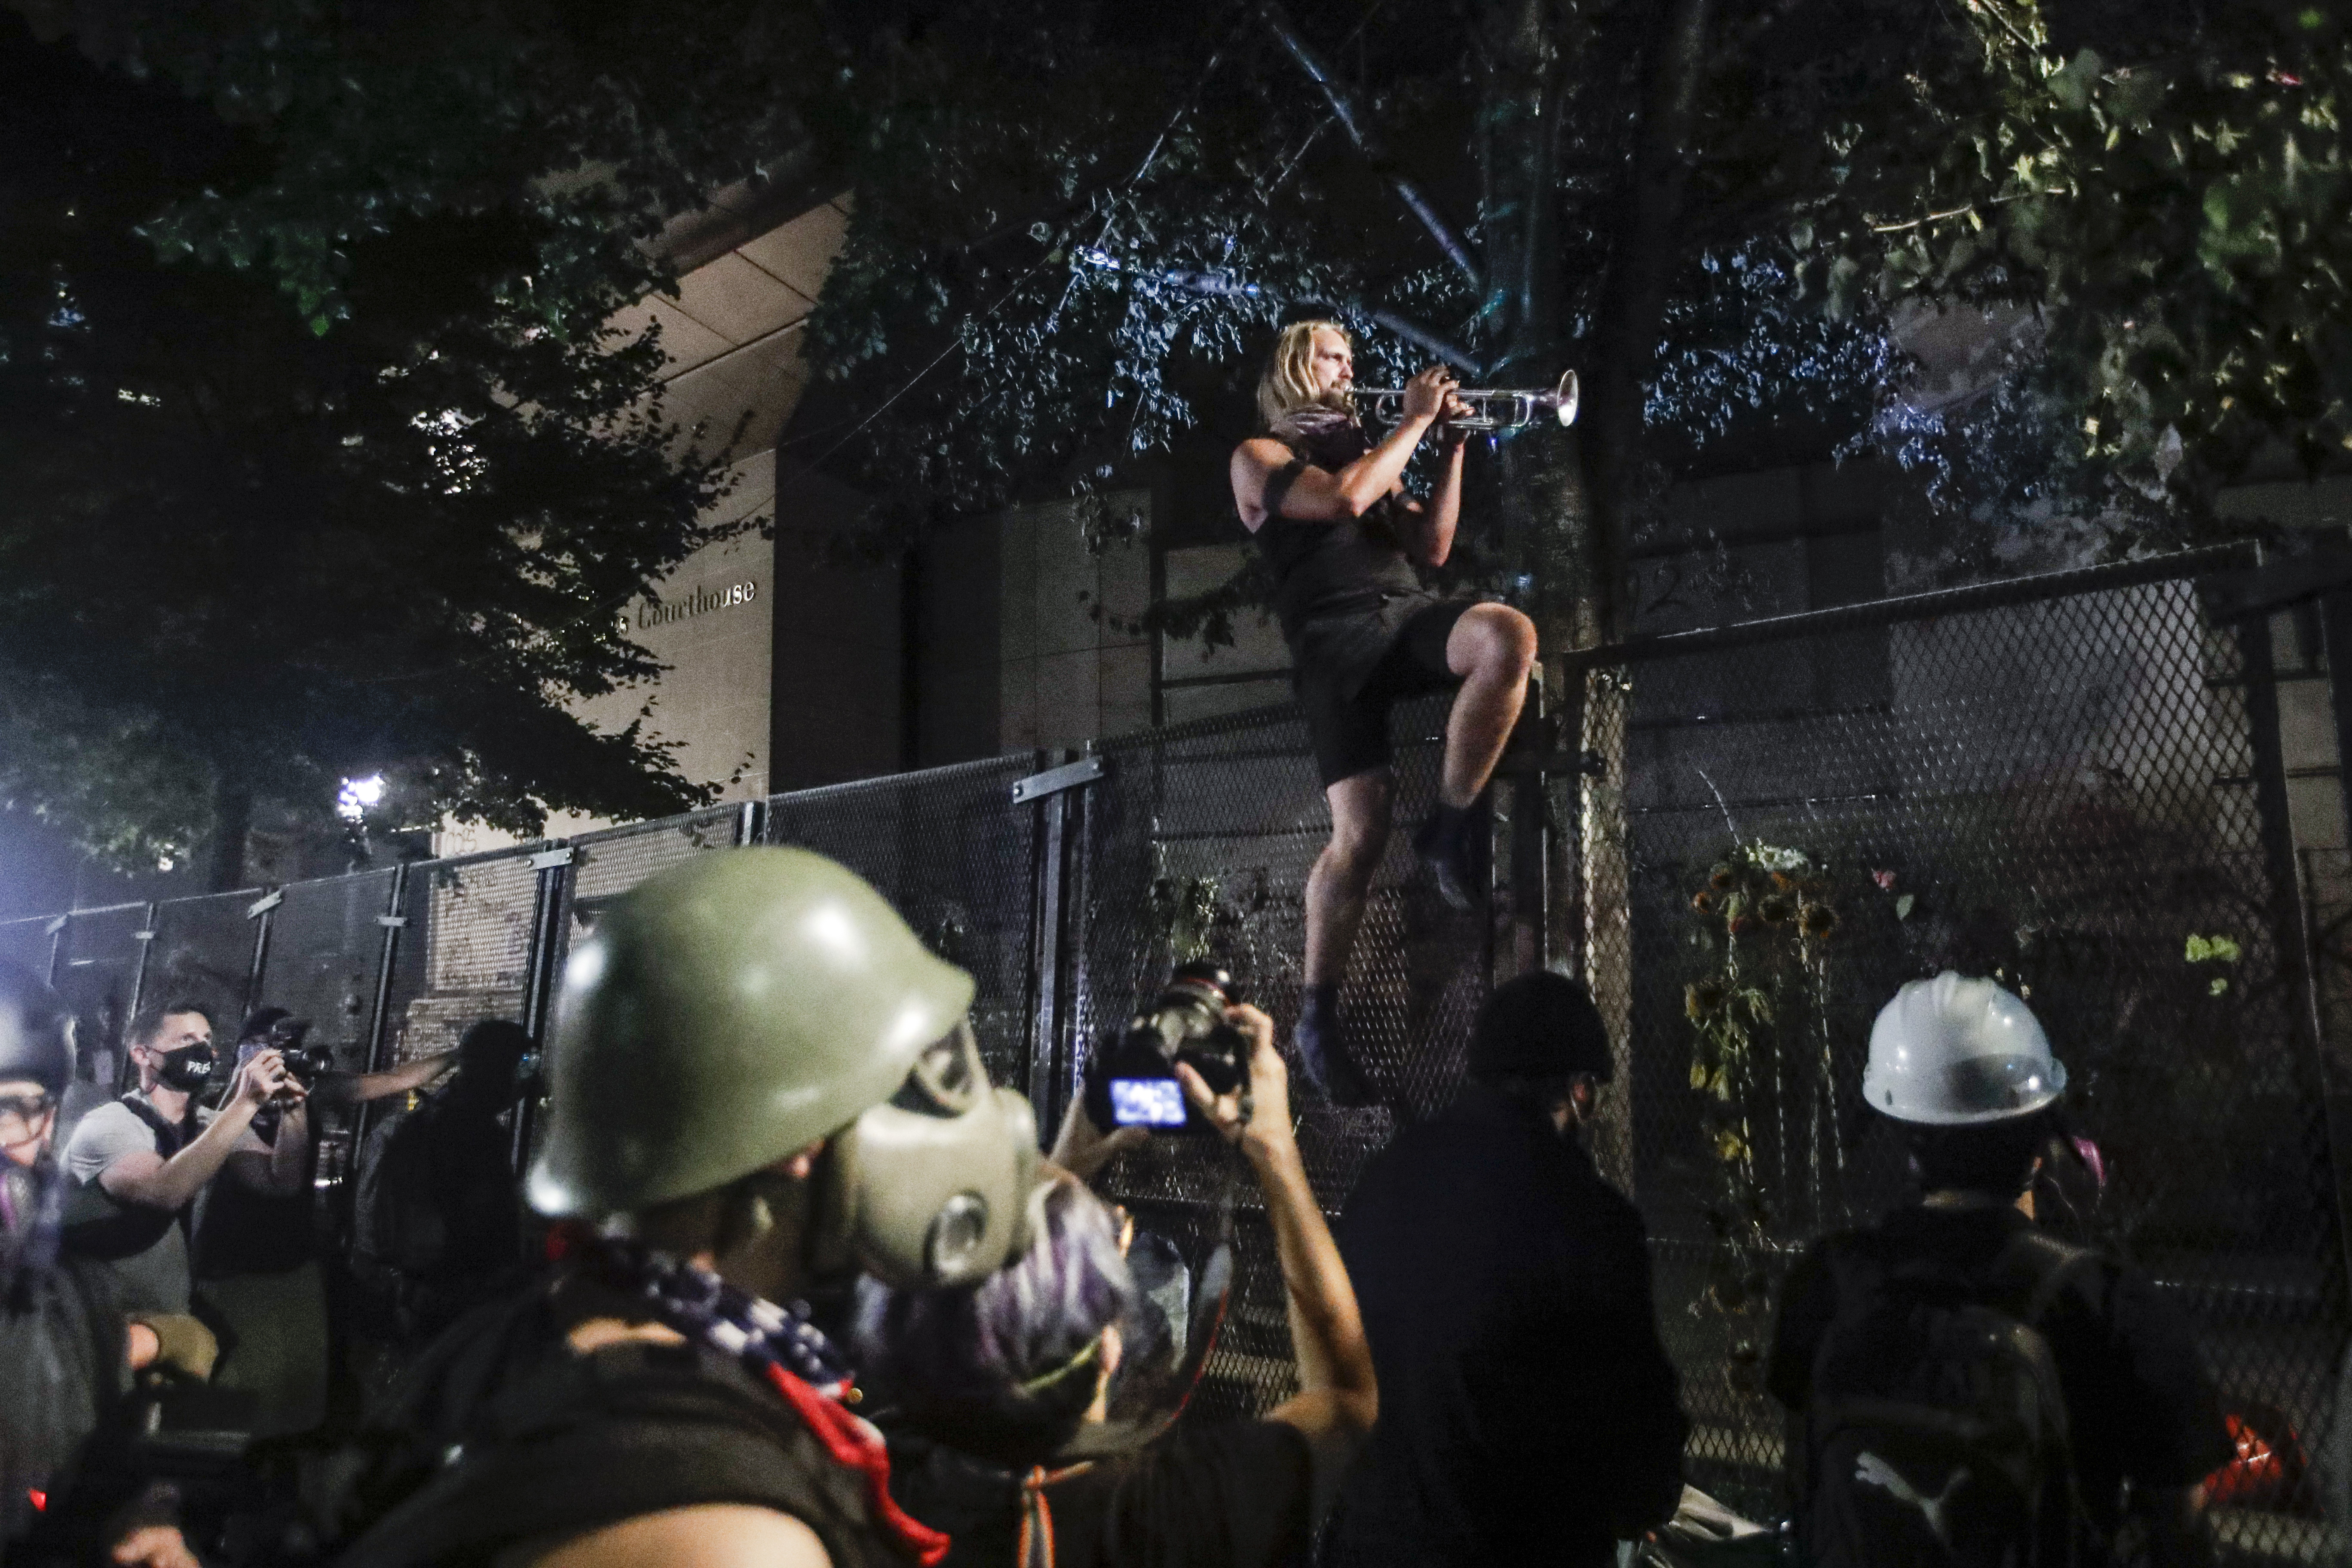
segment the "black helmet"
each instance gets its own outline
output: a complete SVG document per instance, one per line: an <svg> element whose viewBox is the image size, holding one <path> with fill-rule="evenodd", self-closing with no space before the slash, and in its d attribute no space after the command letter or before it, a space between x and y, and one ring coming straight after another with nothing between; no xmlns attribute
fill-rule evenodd
<svg viewBox="0 0 2352 1568"><path fill-rule="evenodd" d="M1576 981L1550 972L1539 971L1517 976L1496 989L1479 1012L1468 1050L1466 1067L1469 1077L1484 1081L1508 1077L1546 1080L1589 1073L1605 1081L1613 1075L1613 1062L1605 1025L1587 989Z"/></svg>
<svg viewBox="0 0 2352 1568"><path fill-rule="evenodd" d="M74 1016L57 993L30 971L13 962L0 960L0 1080L31 1079L53 1094L61 1095L72 1078L74 1057Z"/></svg>

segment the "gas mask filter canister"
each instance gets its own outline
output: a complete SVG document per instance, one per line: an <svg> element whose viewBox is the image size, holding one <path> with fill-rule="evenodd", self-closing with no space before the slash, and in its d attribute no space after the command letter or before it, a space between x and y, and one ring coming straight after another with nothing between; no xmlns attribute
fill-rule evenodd
<svg viewBox="0 0 2352 1568"><path fill-rule="evenodd" d="M991 1087L967 1021L925 1050L892 1099L868 1109L833 1140L821 1180L817 1250L820 1268L856 1264L900 1289L970 1286L1004 1265L1028 1245L1028 1198L1038 1179L1035 1117L1025 1099L1013 1090Z"/></svg>

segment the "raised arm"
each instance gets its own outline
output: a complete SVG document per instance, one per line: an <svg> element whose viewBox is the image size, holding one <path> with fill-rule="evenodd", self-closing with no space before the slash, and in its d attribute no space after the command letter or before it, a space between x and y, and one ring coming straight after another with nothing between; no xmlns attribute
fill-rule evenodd
<svg viewBox="0 0 2352 1568"><path fill-rule="evenodd" d="M1269 1414L1269 1419L1293 1426L1306 1436L1313 1457L1316 1517L1322 1518L1336 1499L1341 1479L1378 1415L1377 1382L1359 1308L1337 1245L1307 1181L1292 1128L1285 1066L1275 1046L1272 1020L1256 1008L1245 1006L1230 1009L1228 1018L1250 1038L1249 1114L1242 1113L1240 1091L1216 1098L1188 1064L1175 1068L1187 1094L1228 1141L1238 1144L1261 1185L1287 1295L1288 1316L1301 1392Z"/></svg>
<svg viewBox="0 0 2352 1568"><path fill-rule="evenodd" d="M1411 500L1404 504L1413 519L1407 552L1420 564L1432 567L1443 565L1450 553L1459 516L1466 433L1456 426L1441 426L1440 437L1443 460L1436 489L1426 503ZM1468 405L1449 398L1449 412L1468 413Z"/></svg>
<svg viewBox="0 0 2352 1568"><path fill-rule="evenodd" d="M373 1101L423 1088L457 1064L457 1053L453 1049L428 1056L384 1071L352 1074L344 1072L322 1074L314 1091L322 1103L342 1104L356 1101Z"/></svg>
<svg viewBox="0 0 2352 1568"><path fill-rule="evenodd" d="M226 1105L201 1133L167 1160L148 1150L118 1157L99 1174L99 1185L114 1199L139 1206L174 1211L185 1205L224 1166L256 1114L273 1094L291 1086L281 1056L274 1050L260 1052L240 1070Z"/></svg>
<svg viewBox="0 0 2352 1568"><path fill-rule="evenodd" d="M1394 429L1367 453L1334 473L1310 465L1304 468L1279 499L1281 515L1297 521L1334 521L1361 516L1381 499L1395 491L1418 444L1445 411L1456 380L1444 366L1432 366L1406 385L1402 416ZM1267 480L1294 460L1288 447L1270 437L1255 437L1240 445L1230 463L1230 477L1238 510L1247 529L1256 532L1269 514L1265 503Z"/></svg>

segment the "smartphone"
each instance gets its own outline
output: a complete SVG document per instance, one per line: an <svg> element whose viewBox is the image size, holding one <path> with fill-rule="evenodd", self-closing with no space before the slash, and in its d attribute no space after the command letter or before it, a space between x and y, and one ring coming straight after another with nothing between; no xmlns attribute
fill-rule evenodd
<svg viewBox="0 0 2352 1568"><path fill-rule="evenodd" d="M1186 1122L1187 1108L1181 1083L1172 1078L1111 1079L1109 1088L1114 1121L1119 1126L1181 1127Z"/></svg>

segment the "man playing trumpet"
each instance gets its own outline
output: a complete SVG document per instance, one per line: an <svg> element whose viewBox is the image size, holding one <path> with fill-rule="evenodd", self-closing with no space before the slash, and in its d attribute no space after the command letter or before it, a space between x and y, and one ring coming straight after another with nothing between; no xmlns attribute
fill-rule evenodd
<svg viewBox="0 0 2352 1568"><path fill-rule="evenodd" d="M1458 687L1448 721L1438 804L1412 837L1447 902L1465 910L1476 902L1478 804L1517 719L1536 651L1536 629L1527 616L1503 604L1442 600L1423 586L1415 567L1442 565L1451 551L1459 512L1465 432L1458 423L1473 412L1443 366L1430 367L1406 385L1399 425L1376 445L1360 426L1352 403L1352 353L1347 333L1331 321L1300 321L1283 329L1257 392L1268 434L1244 442L1232 456L1229 473L1240 517L1265 552L1276 581L1273 602L1292 655L1294 680L1332 814L1333 834L1307 878L1304 1006L1295 1037L1306 1074L1338 1104L1369 1104L1372 1090L1339 1035L1337 997L1370 884L1388 841L1393 799L1387 716L1397 699ZM1400 479L1416 449L1434 430L1443 461L1434 494L1425 502L1407 494Z"/></svg>

